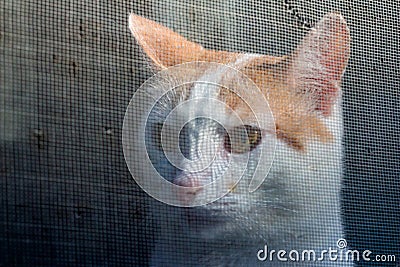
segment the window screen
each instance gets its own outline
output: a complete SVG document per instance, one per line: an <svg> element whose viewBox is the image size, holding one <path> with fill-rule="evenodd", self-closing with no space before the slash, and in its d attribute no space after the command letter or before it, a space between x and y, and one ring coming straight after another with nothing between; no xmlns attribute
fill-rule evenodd
<svg viewBox="0 0 400 267"><path fill-rule="evenodd" d="M242 242L241 236L258 236L264 226L249 228L247 224L254 214L240 218L228 214L227 218L245 226L236 232L237 241L219 236L214 227L210 227L208 240L200 229L195 236L181 234L186 225L170 219L174 209L191 213L192 208L171 207L154 199L135 182L125 160L122 138L125 113L134 94L143 83L160 71L128 29L128 16L133 13L167 27L190 41L211 50L280 56L293 54L306 37L325 15L334 12L342 14L350 30L351 48L348 64L341 82L344 131L342 141L342 181L340 187L340 219L347 248L360 251L371 250L370 261L361 259L356 266L398 266L400 261L400 180L399 125L400 121L399 68L399 7L395 1L246 1L226 0L216 1L146 0L124 1L19 1L3 0L0 6L0 266L148 266L163 262L160 266L178 266L174 255L183 255L179 266L212 266L216 262L228 266L245 266L243 262L225 259L224 250L231 247L229 259L254 251L254 260L268 238L264 236L252 245ZM194 212L190 218L205 226L211 217ZM281 262L260 262L260 266L286 266ZM263 184L273 185L268 192L274 194L273 187L280 184L267 179ZM314 218L322 224L314 230L324 229L323 222L330 220ZM169 238L159 239L169 230ZM218 245L211 245L213 238L218 239ZM190 253L175 253L187 249ZM248 200L239 198L238 204Z"/></svg>

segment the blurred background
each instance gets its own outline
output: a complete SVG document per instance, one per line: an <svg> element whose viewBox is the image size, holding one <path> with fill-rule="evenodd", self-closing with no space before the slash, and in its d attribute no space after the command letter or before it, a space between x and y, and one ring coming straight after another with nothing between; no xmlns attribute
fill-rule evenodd
<svg viewBox="0 0 400 267"><path fill-rule="evenodd" d="M157 228L148 209L154 201L138 187L131 177L124 160L121 141L122 121L127 106L136 89L152 74L147 61L130 34L127 24L129 13L134 12L168 26L188 38L212 49L279 55L290 53L315 22L328 12L340 12L346 19L351 30L352 42L351 58L343 82L343 99L345 126L345 172L343 194L343 210L348 244L355 249L369 249L375 254L397 255L397 263L364 262L359 266L400 266L400 93L399 26L400 8L396 1L331 0L323 1L200 0L66 1L0 0L0 266L147 266Z"/></svg>

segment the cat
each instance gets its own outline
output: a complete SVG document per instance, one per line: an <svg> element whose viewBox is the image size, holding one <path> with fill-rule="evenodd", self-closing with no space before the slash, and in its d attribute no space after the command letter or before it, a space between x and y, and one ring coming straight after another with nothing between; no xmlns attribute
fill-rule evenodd
<svg viewBox="0 0 400 267"><path fill-rule="evenodd" d="M177 207L158 202L153 204L152 214L159 227L150 262L151 266L302 266L353 266L352 260L294 261L295 252L289 258L289 251L297 250L301 257L303 251L314 250L318 256L325 250L334 249L346 251L345 246L338 248L338 240L345 241L341 219L340 196L342 169L342 147L341 81L350 53L350 32L344 19L340 14L331 13L324 16L304 38L295 51L290 55L278 57L264 55L210 50L149 19L133 14L129 18L129 27L135 39L149 59L155 70L162 71L184 63L200 62L213 68L213 63L225 65L242 73L256 85L267 101L273 116L273 125L268 129L262 129L249 120L247 107L235 96L219 88L215 90L213 85L187 86L181 90L176 89L163 100L162 110L150 113L146 130L149 157L160 174L172 183L190 189L177 193L188 207ZM200 196L198 187L213 180L214 171L205 170L192 174L169 163L160 144L162 123L170 111L184 101L193 99L202 96L201 104L192 104L177 110L183 115L207 109L213 109L215 97L223 102L243 119L242 125L237 125L231 120L232 112L216 108L212 111L221 121L217 123L201 117L184 125L179 137L182 152L188 160L206 156L208 147L217 154L217 165L223 166L232 157L248 157L250 169L255 155L271 140L275 143L274 158L266 179L254 193L247 190L252 175L246 176L228 190L228 194L217 200L202 206L190 207L190 203ZM217 68L211 72L215 76L222 75L221 79L234 84L235 78ZM232 129L239 129L239 137L226 135ZM278 258L277 250L285 250L287 254L281 254L286 260ZM197 149L202 145L207 148L202 150L200 157ZM187 76L193 76L188 64ZM143 171L141 179L149 179ZM231 129L223 129L222 125L228 125ZM269 258L272 249L277 252ZM249 105L258 102L254 98ZM244 144L235 147L233 143ZM211 92L217 93L210 97Z"/></svg>

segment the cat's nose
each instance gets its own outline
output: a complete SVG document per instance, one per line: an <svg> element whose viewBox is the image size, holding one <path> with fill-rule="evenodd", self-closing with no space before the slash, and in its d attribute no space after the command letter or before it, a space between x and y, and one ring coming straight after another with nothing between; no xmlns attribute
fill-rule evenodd
<svg viewBox="0 0 400 267"><path fill-rule="evenodd" d="M182 203L184 206L192 204L195 199L199 194L202 190L201 184L198 178L193 175L184 175L174 180L174 184L180 186L177 190L177 196L178 198Z"/></svg>

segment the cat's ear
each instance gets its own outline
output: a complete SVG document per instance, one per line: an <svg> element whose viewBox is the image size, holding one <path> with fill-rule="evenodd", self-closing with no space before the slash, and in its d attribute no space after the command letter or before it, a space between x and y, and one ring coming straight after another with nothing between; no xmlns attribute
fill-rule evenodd
<svg viewBox="0 0 400 267"><path fill-rule="evenodd" d="M209 61L224 62L235 56L235 53L214 51L205 49L199 44L190 41L166 27L153 21L132 13L129 18L129 27L135 38L149 58L153 61L158 68L164 68L187 62L200 61Z"/></svg>
<svg viewBox="0 0 400 267"><path fill-rule="evenodd" d="M332 13L323 17L304 39L292 57L291 62L292 77L296 90L307 95L313 102L314 108L326 116L330 114L332 106L335 102L340 91L340 84L342 76L348 61L350 50L350 32L344 19L340 14Z"/></svg>
<svg viewBox="0 0 400 267"><path fill-rule="evenodd" d="M200 45L189 41L180 35L174 32L168 28L153 21L137 15L131 14L129 18L129 28L137 41L147 55L158 68L163 68L179 64L185 62L193 61L199 57L204 53L204 48Z"/></svg>

